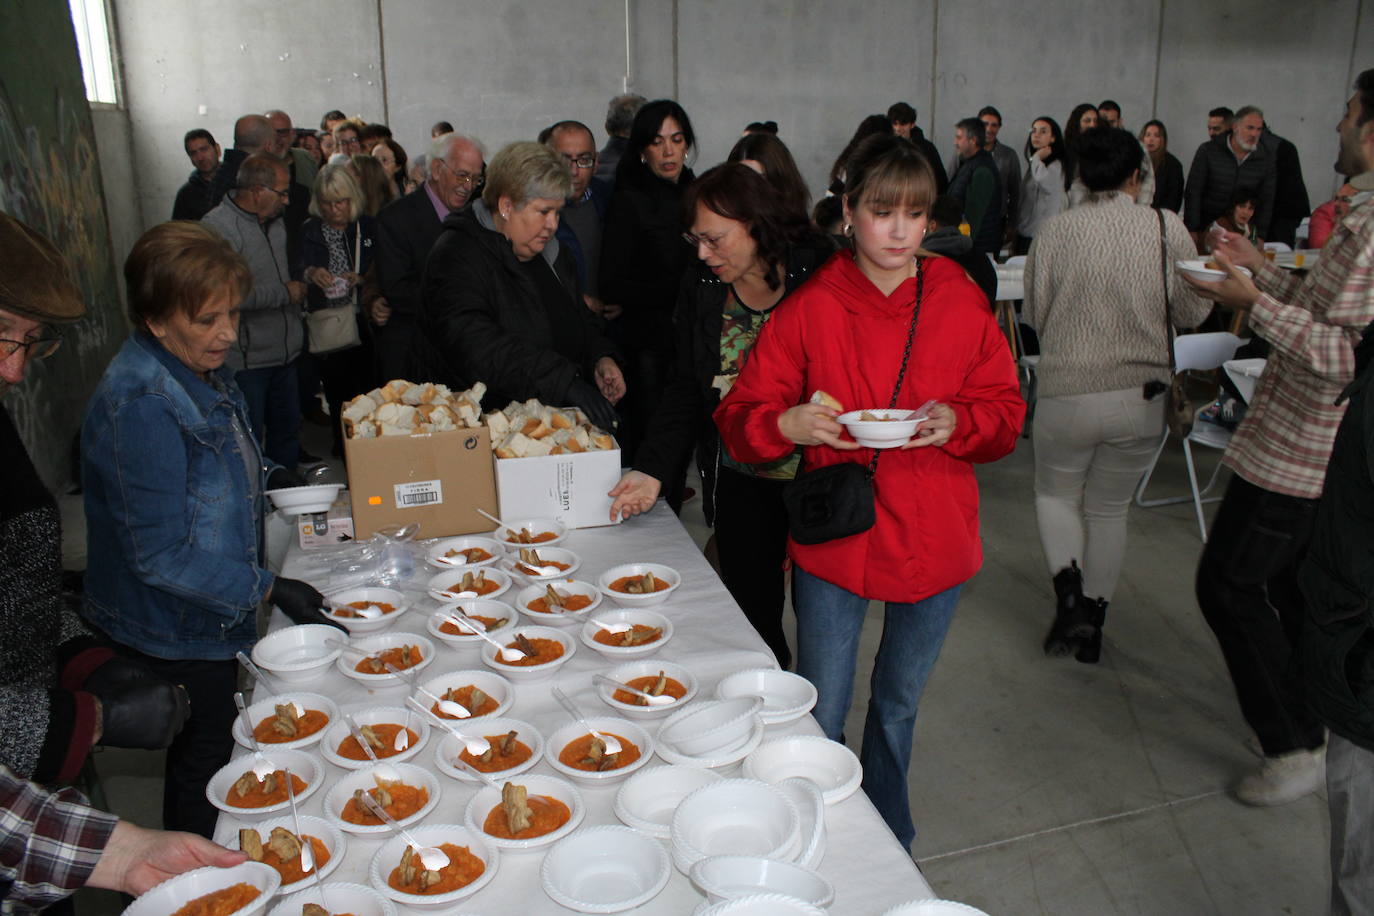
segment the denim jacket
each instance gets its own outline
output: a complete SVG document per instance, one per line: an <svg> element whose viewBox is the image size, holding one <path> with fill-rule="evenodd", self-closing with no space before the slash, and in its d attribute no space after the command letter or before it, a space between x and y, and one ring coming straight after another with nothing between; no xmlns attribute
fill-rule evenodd
<svg viewBox="0 0 1374 916"><path fill-rule="evenodd" d="M254 643L256 608L275 579L261 564L261 529L266 468L251 433L244 400L226 367L214 372L224 392L203 380L147 333L135 331L110 364L91 399L82 432L81 445L88 556L84 613L89 620L117 641L150 655L172 659L225 660ZM244 428L259 479L255 487L248 477L233 426L235 414Z"/></svg>

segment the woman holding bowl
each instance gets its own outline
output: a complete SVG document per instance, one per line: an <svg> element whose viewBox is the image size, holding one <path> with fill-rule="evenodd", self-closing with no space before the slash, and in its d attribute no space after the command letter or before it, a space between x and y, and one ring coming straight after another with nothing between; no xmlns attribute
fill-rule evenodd
<svg viewBox="0 0 1374 916"><path fill-rule="evenodd" d="M82 615L131 656L146 662L158 676L185 687L191 702L190 718L167 752L162 826L211 836L218 813L204 795L209 778L230 759L237 671L234 654L254 645L259 604L275 604L295 623L333 623L321 612L323 597L307 583L276 576L263 565L264 491L301 482L294 471L266 463L250 427L246 404L224 359L237 342L239 302L253 285L248 265L217 233L199 223L180 221L155 226L137 241L124 267L133 332L110 364L89 403L80 441L89 558Z"/></svg>
<svg viewBox="0 0 1374 916"><path fill-rule="evenodd" d="M734 460L755 465L777 462L803 446L803 472L850 462L866 469L878 457L873 489L876 522L871 528L817 543L800 543L795 536L802 520L790 518L793 536L789 542L798 626L797 671L816 685L819 698L813 713L828 737L840 740L852 695L859 636L869 600L885 601L884 632L875 660L861 755L865 790L901 843L908 849L915 833L908 804L907 777L917 704L951 621L961 587L981 565L974 463L997 460L1013 450L1025 411L1009 351L980 290L954 262L919 249L937 185L929 164L911 143L890 134L862 142L845 165L844 214L855 250L836 253L779 307L760 334L735 384L714 414L724 444ZM845 437L834 407L808 401L816 390L825 392L847 411L888 407L896 390L896 408L913 410L931 401L927 419L903 446L876 453Z"/></svg>
<svg viewBox="0 0 1374 916"><path fill-rule="evenodd" d="M757 464L737 461L723 449L709 416L740 372L758 335L783 300L835 251L831 241L811 228L804 211L799 213L763 178L741 162L711 168L688 189L683 208L693 217L688 235L698 258L682 284L675 321L678 362L631 470L613 491L612 520L650 510L666 482L671 484L695 447L704 486L704 507L708 524L715 526L722 580L784 669L791 666L791 653L782 630L787 521L781 493L795 474L800 456L795 450L775 460Z"/></svg>
<svg viewBox="0 0 1374 916"><path fill-rule="evenodd" d="M532 142L516 142L502 149L489 163L482 195L469 208L450 214L431 253L425 278L422 323L428 340L433 379L458 390L480 380L488 384L488 404L535 398L554 406L577 406L598 426L610 432L616 423L613 404L625 395L626 385L613 345L603 334L601 320L582 303L574 260L555 238L559 213L572 187L566 159L546 146Z"/></svg>

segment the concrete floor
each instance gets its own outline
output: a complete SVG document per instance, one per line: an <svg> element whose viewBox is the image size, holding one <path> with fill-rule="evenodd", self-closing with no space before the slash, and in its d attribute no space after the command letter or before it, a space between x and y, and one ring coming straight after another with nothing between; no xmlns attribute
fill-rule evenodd
<svg viewBox="0 0 1374 916"><path fill-rule="evenodd" d="M936 892L996 914L1071 916L1233 914L1318 914L1327 911L1327 818L1324 796L1312 796L1276 810L1247 808L1227 796L1226 787L1257 762L1218 650L1194 603L1192 581L1200 546L1190 504L1131 512L1129 556L1108 618L1102 661L1095 666L1045 658L1039 647L1053 612L1052 592L1036 534L1032 497L1031 443L1022 439L1015 455L979 470L986 565L966 588L952 630L927 688L918 724L909 786L918 827L914 856ZM161 760L147 753L106 751L97 760L114 811L144 824L158 823ZM868 669L881 627L880 606L871 606L847 734L861 735ZM1187 492L1180 449L1167 449L1153 487ZM108 895L90 895L78 904L82 914L114 913L123 908ZM697 499L684 508L683 521L700 544L708 536ZM79 505L65 510L70 535L80 532ZM307 447L318 453L327 448L307 426ZM1199 459L1209 473L1213 453Z"/></svg>

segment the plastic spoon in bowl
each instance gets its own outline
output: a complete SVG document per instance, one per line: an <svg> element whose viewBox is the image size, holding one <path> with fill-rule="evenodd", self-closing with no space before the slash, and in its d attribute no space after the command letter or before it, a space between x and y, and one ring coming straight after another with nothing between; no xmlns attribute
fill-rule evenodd
<svg viewBox="0 0 1374 916"><path fill-rule="evenodd" d="M627 623L604 623L592 618L587 618L587 622L591 623L611 634L618 635L631 631L634 625Z"/></svg>
<svg viewBox="0 0 1374 916"><path fill-rule="evenodd" d="M522 650L508 647L502 645L487 634L486 630L477 622L468 620L465 616L460 617L450 615L446 618L461 628L465 629L489 643L495 648L502 659L509 662L517 661L526 657L526 653Z"/></svg>
<svg viewBox="0 0 1374 916"><path fill-rule="evenodd" d="M551 690L554 697L566 711L594 737L603 743L605 754L612 755L620 753L623 747L615 737L603 734L594 729L573 701L558 686L553 686Z"/></svg>
<svg viewBox="0 0 1374 916"><path fill-rule="evenodd" d="M488 752L491 748L490 742L486 738L469 736L459 732L452 724L436 715L413 697L408 697L407 702L438 723L447 731L463 743L468 753L474 756L479 756Z"/></svg>
<svg viewBox="0 0 1374 916"><path fill-rule="evenodd" d="M273 679L255 665L246 653L240 650L235 657L257 684L272 693L277 693L278 689ZM303 711L298 704L293 704L298 715L303 715Z"/></svg>
<svg viewBox="0 0 1374 916"><path fill-rule="evenodd" d="M375 773L385 782L400 782L401 774L393 767L380 761L367 741L365 736L351 714L343 714L343 718L350 732L374 766Z"/></svg>
<svg viewBox="0 0 1374 916"><path fill-rule="evenodd" d="M285 784L294 828L302 847L300 856L303 873L310 873L315 867L313 851L309 840L304 833L300 821L296 798L292 781L292 775L289 768L284 767Z"/></svg>
<svg viewBox="0 0 1374 916"><path fill-rule="evenodd" d="M677 702L676 698L668 694L655 695L600 674L593 674L594 681L602 683L646 700L649 706L665 706Z"/></svg>
<svg viewBox="0 0 1374 916"><path fill-rule="evenodd" d="M456 719L465 719L471 717L471 711L456 701L443 699L420 685L415 685L414 690L434 702L440 711Z"/></svg>
<svg viewBox="0 0 1374 916"><path fill-rule="evenodd" d="M438 871L450 864L450 859L441 849L423 845L385 811L383 807L366 791L359 796L365 807L400 836L415 851L425 869L431 871Z"/></svg>
<svg viewBox="0 0 1374 916"><path fill-rule="evenodd" d="M276 770L276 766L265 757L255 736L245 700L241 691L235 691L234 699L246 736L254 755L253 773L260 782L264 780Z"/></svg>
<svg viewBox="0 0 1374 916"><path fill-rule="evenodd" d="M477 512L484 517L513 534L517 534L524 529L505 521L491 514L480 508L477 508Z"/></svg>

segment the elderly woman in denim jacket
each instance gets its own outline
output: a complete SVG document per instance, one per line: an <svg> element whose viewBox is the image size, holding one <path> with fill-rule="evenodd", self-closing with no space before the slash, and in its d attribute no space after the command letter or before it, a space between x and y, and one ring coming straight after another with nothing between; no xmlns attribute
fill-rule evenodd
<svg viewBox="0 0 1374 916"><path fill-rule="evenodd" d="M245 402L223 360L237 341L238 303L252 285L248 265L214 232L195 222L169 222L149 230L136 244L124 267L134 331L108 367L90 402L81 441L89 558L84 610L86 619L164 678L187 688L193 712L167 754L163 826L211 835L217 814L203 794L209 777L231 757L237 651L249 648L256 639L256 609L268 600L295 622L327 623L319 593L305 582L277 577L263 566L262 515L265 489L301 482L293 470L267 466L251 431Z"/></svg>

